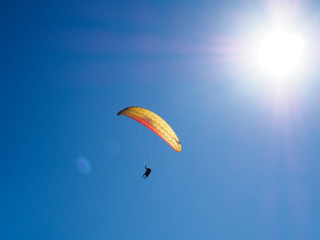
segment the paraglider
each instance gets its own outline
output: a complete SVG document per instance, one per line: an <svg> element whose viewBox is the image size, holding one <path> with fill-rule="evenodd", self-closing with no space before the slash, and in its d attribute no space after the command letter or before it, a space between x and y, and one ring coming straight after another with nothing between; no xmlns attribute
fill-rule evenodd
<svg viewBox="0 0 320 240"><path fill-rule="evenodd" d="M120 111L119 111L117 115L123 115L128 117L142 124L148 128L160 137L169 145L176 151L179 152L182 150L180 141L176 134L166 121L159 116L153 112L147 109L133 106L134 107L128 107ZM145 167L146 170L142 177L145 179L150 175L152 169Z"/></svg>
<svg viewBox="0 0 320 240"><path fill-rule="evenodd" d="M145 165L146 172L145 170L145 173L141 176L145 179L148 178L149 174L151 173L151 169L146 167Z"/></svg>

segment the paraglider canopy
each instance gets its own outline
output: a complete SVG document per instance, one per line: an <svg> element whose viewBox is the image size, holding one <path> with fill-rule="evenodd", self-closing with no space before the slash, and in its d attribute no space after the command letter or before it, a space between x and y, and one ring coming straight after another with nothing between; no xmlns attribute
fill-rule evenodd
<svg viewBox="0 0 320 240"><path fill-rule="evenodd" d="M179 152L182 150L180 141L179 140L176 134L166 121L165 121L159 116L153 112L150 111L144 108L138 107L128 107L124 109L120 111L119 111L117 115L123 115L133 119L142 124L148 128L159 136L171 146L175 151Z"/></svg>

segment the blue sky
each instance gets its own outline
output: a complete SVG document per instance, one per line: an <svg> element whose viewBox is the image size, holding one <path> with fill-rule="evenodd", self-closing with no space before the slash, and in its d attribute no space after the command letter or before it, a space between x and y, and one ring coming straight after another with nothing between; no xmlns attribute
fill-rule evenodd
<svg viewBox="0 0 320 240"><path fill-rule="evenodd" d="M319 173L320 169L318 143L320 139L319 122L319 71L310 71L296 88L289 84L280 97L266 82L266 78L252 73L250 67L242 64L239 47L251 29L257 29L269 21L270 7L279 1L69 1L37 2L12 1L1 4L0 13L1 86L0 90L2 119L1 136L0 201L1 239L257 239L319 239L320 209ZM138 106L148 108L163 117L177 133L182 144L182 151L177 153L158 137L130 119L115 114L126 106ZM316 1L283 1L305 31L315 42L318 38L319 21L317 16L320 8ZM141 179L144 169L144 161L153 168L148 180ZM92 169L77 166L78 158L86 159Z"/></svg>

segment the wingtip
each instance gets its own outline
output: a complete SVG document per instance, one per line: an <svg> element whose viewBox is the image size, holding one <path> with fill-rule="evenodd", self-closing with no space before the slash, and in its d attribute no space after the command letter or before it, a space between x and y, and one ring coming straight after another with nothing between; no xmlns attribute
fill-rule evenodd
<svg viewBox="0 0 320 240"><path fill-rule="evenodd" d="M125 108L118 112L117 115L121 115L124 111L128 109L128 108L129 107Z"/></svg>

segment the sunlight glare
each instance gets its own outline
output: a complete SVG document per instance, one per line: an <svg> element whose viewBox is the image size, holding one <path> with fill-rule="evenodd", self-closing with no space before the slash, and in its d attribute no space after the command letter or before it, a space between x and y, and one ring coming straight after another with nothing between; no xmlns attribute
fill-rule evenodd
<svg viewBox="0 0 320 240"><path fill-rule="evenodd" d="M304 60L305 41L302 37L296 34L291 33L287 33L283 31L276 31L275 33L267 35L262 39L258 45L256 53L258 62L261 68L274 75L278 77L282 77L287 74L291 73L294 71L300 70L303 64Z"/></svg>

